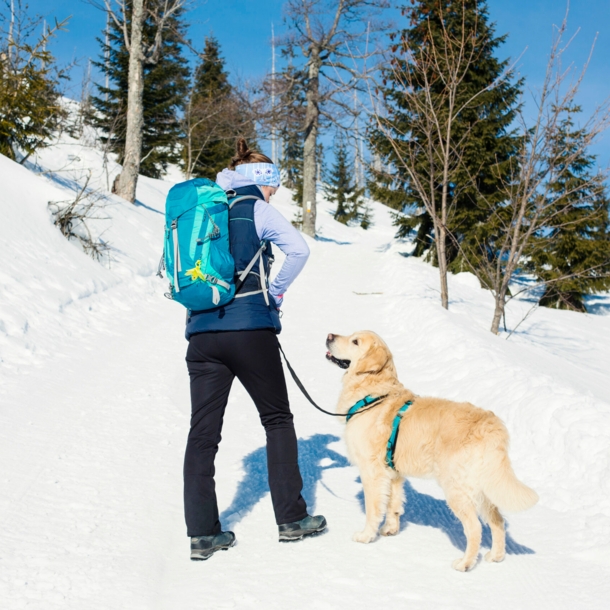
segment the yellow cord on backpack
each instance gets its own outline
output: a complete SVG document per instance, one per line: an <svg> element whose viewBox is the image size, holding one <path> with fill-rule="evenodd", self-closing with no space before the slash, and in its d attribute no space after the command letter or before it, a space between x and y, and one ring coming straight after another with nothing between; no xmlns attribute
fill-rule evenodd
<svg viewBox="0 0 610 610"><path fill-rule="evenodd" d="M201 260L197 260L194 268L186 271L185 275L189 276L194 282L199 279L206 282L206 275L200 270L201 264Z"/></svg>

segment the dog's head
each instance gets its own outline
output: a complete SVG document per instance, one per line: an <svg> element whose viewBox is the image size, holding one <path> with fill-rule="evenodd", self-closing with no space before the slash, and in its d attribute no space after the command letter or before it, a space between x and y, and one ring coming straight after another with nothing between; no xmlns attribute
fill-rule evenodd
<svg viewBox="0 0 610 610"><path fill-rule="evenodd" d="M391 363L392 357L387 345L376 333L369 331L359 331L348 336L329 334L326 343L328 351L326 355L327 359L350 372L358 375L373 374L378 374Z"/></svg>

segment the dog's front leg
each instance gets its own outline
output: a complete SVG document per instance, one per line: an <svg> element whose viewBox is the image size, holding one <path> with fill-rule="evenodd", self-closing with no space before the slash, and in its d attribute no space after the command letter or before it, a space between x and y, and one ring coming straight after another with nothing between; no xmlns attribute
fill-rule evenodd
<svg viewBox="0 0 610 610"><path fill-rule="evenodd" d="M404 507L405 497L403 484L404 478L400 476L395 476L391 481L390 496L387 508L385 522L380 533L385 536L390 536L395 535L399 532L400 526L400 517L404 512Z"/></svg>
<svg viewBox="0 0 610 610"><path fill-rule="evenodd" d="M366 521L365 528L360 532L356 532L353 536L353 541L364 543L369 543L376 539L380 524L385 515L390 493L390 488L391 480L389 474L384 470L361 471L361 477L365 499Z"/></svg>

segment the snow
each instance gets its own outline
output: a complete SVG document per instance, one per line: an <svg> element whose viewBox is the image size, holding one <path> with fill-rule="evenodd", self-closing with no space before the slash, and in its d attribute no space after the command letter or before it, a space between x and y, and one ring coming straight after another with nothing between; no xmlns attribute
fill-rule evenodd
<svg viewBox="0 0 610 610"><path fill-rule="evenodd" d="M328 517L329 533L297 544L279 545L265 478L264 434L255 409L241 386L236 383L229 402L217 464L217 491L224 525L234 529L239 545L204 562L190 562L182 511L182 455L189 422L188 378L185 365L184 309L162 297L167 284L155 277L162 241L162 209L171 181L140 179L137 206L107 194L104 219L94 226L111 245L110 261L94 262L54 228L46 203L68 199L91 170L90 186L105 188L119 169L111 162L105 174L101 152L65 136L26 169L1 156L0 295L0 607L55 609L297 608L344 609L377 607L454 608L606 608L610 597L610 315L610 299L603 295L589 300L594 315L539 309L526 318L509 338L490 334L493 299L468 272L450 277L450 310L439 305L437 269L408 255L413 245L395 240L388 209L373 202L374 226L368 231L335 223L328 204L321 199L318 240L307 239L313 255L284 301L282 344L298 374L319 404L332 409L339 392L340 371L325 360L324 336L369 328L381 334L393 350L401 379L414 392L468 401L498 413L511 432L511 455L517 475L540 494L540 503L528 512L508 515L508 556L502 564L481 563L468 575L449 567L464 546L463 533L434 481L410 480L406 485L408 501L400 535L363 546L350 540L364 520L358 471L346 462L341 424L313 410L289 379L307 499L311 509ZM521 297L511 302L506 318L510 333L534 304ZM296 210L284 188L272 202L290 219Z"/></svg>

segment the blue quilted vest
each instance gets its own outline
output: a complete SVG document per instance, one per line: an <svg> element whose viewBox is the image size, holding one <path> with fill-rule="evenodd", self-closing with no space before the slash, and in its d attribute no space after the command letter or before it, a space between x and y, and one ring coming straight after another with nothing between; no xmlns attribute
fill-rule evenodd
<svg viewBox="0 0 610 610"><path fill-rule="evenodd" d="M266 247L254 264L251 271L238 288L235 298L229 303L214 309L188 312L185 336L188 340L194 334L208 332L272 329L278 334L281 330L278 310L272 296L268 295L268 305L263 290L267 288L269 273L273 259L271 244L267 243ZM235 261L236 279L248 265L261 247L261 242L257 234L254 219L254 207L256 202L253 198L234 203L229 212L229 231L230 251ZM252 195L262 199L260 190L255 186L236 189L237 196ZM263 266L261 271L261 258Z"/></svg>

